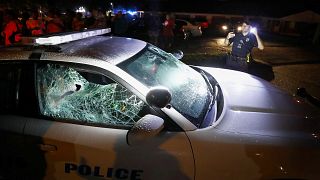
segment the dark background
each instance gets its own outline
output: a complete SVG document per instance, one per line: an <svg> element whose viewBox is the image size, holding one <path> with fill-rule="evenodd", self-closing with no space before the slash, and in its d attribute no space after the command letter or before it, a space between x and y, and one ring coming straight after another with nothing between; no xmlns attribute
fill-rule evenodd
<svg viewBox="0 0 320 180"><path fill-rule="evenodd" d="M110 2L113 2L114 6L132 7L141 10L148 11L152 10L161 11L184 12L221 13L249 15L257 15L275 17L279 17L298 12L308 9L316 12L320 12L320 0L270 0L266 1L240 0L201 0L193 1L171 0L116 0L112 1L108 0L9 0L0 0L0 4L5 5L13 6L16 8L32 8L38 6L38 5L54 7L62 10L65 9L72 9L81 6L85 6L89 8L97 8L106 9L110 7Z"/></svg>

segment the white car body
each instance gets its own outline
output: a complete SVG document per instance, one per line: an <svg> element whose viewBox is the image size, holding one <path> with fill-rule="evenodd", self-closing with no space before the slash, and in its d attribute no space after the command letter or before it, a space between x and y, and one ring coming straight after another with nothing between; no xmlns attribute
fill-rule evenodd
<svg viewBox="0 0 320 180"><path fill-rule="evenodd" d="M214 102L213 110L218 112L220 108L222 113L215 113L213 121L204 127L198 127L172 105L154 109L164 121L169 121L174 124L163 124L169 127L151 136L147 135L157 130L162 130L158 126L161 121L149 119L144 125L139 124L140 120L135 123L138 129L110 125L102 126L98 123L92 125L86 121L72 121L67 118L58 117L48 118L46 114L38 115L24 115L13 113L0 113L0 132L2 143L6 145L0 151L1 163L0 176L18 179L24 178L35 179L184 179L275 179L283 178L312 179L319 179L320 145L319 110L309 104L303 100L292 96L278 89L269 83L259 78L240 72L222 69L205 67L194 67L198 72L202 71L209 77L213 77L218 84L221 100ZM35 52L15 49L0 52L0 68L13 62L15 67L22 63L21 68L27 67L37 72L33 83L37 93L36 99L44 90L38 87L43 77L50 77L45 73L52 68L48 64L56 64L73 68L77 68L84 72L95 72L101 76L110 78L132 92L132 97L139 98L148 106L146 98L149 92L149 87L134 77L119 64L124 63L133 59L148 47L155 49L154 47L138 40L114 37L97 37L62 46L62 52L54 52L42 51L40 56L35 56ZM173 82L179 84L185 77L171 76ZM186 68L188 67L174 58L172 61ZM47 68L44 74L39 74L41 68ZM24 86L20 88L32 89L31 80L28 87ZM32 80L32 76L25 76L20 77ZM42 113L44 106L38 110L37 114ZM71 111L78 107L69 105ZM143 130L144 126L148 126L147 130ZM89 97L85 102L91 102ZM124 113L127 107L121 109ZM54 75L59 76L58 70ZM130 137L138 141L133 142ZM97 109L100 103L96 103ZM86 109L82 109L84 115ZM137 135L134 131L141 133Z"/></svg>

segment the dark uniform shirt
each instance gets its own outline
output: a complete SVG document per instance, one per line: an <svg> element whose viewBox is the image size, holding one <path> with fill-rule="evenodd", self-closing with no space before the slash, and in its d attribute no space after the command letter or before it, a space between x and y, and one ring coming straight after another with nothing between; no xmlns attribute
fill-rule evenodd
<svg viewBox="0 0 320 180"><path fill-rule="evenodd" d="M234 37L229 39L230 44L233 43L232 50L231 54L235 56L243 58L247 58L251 56L251 52L253 48L253 47L257 47L258 45L257 39L255 35L251 33L249 33L246 35L245 36L241 33L237 33Z"/></svg>

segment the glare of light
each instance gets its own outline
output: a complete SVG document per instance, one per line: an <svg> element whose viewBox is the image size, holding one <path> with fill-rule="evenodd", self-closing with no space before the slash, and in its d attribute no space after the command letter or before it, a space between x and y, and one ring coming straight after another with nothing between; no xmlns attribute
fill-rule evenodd
<svg viewBox="0 0 320 180"><path fill-rule="evenodd" d="M225 25L223 25L222 28L223 30L227 30L229 28Z"/></svg>
<svg viewBox="0 0 320 180"><path fill-rule="evenodd" d="M109 28L105 29L100 29L89 31L76 33L64 35L58 36L54 36L42 38L37 38L35 39L35 43L41 45L54 45L69 42L85 38L94 36L106 34L111 32L111 29Z"/></svg>
<svg viewBox="0 0 320 180"><path fill-rule="evenodd" d="M257 32L257 28L253 27L250 29L251 34L252 33L253 33Z"/></svg>
<svg viewBox="0 0 320 180"><path fill-rule="evenodd" d="M220 38L216 40L216 42L219 46L223 46L224 44L225 39L224 38Z"/></svg>
<svg viewBox="0 0 320 180"><path fill-rule="evenodd" d="M76 12L85 13L86 11L84 7L83 6L79 7L76 11Z"/></svg>
<svg viewBox="0 0 320 180"><path fill-rule="evenodd" d="M283 171L283 167L281 166L280 165L280 170Z"/></svg>
<svg viewBox="0 0 320 180"><path fill-rule="evenodd" d="M317 139L318 138L317 134L314 134L313 132L312 136Z"/></svg>
<svg viewBox="0 0 320 180"><path fill-rule="evenodd" d="M137 14L137 11L133 11L129 10L126 12L131 15L132 15L132 16Z"/></svg>
<svg viewBox="0 0 320 180"><path fill-rule="evenodd" d="M182 74L184 73L168 73L168 77L171 77L169 78L168 78L168 82L172 85L176 85L177 87L182 85L187 82L187 77Z"/></svg>
<svg viewBox="0 0 320 180"><path fill-rule="evenodd" d="M241 31L242 29L241 25L240 27L239 25L237 28L237 31Z"/></svg>

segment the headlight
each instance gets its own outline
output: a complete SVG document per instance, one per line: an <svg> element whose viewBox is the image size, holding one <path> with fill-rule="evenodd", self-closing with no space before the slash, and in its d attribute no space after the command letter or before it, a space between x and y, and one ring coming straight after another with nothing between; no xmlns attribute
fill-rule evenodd
<svg viewBox="0 0 320 180"><path fill-rule="evenodd" d="M222 28L223 30L227 30L229 28L225 25L223 25Z"/></svg>

